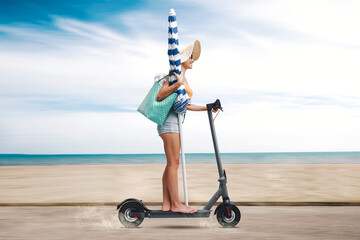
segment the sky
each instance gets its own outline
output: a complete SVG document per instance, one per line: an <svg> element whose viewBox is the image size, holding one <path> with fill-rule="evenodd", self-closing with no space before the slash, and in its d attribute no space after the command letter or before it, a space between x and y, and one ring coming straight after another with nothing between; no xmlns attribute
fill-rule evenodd
<svg viewBox="0 0 360 240"><path fill-rule="evenodd" d="M47 154L88 154L163 153L162 139L157 135L156 124L135 111L152 86L154 76L158 73L167 73L169 65L167 54L167 19L170 8L174 8L177 14L180 47L185 47L196 39L201 42L202 50L200 58L186 74L190 86L194 92L192 104L203 105L220 99L224 108L215 121L220 152L285 152L360 151L360 73L359 69L360 57L360 2L355 0L275 0L209 1L193 0L169 1L75 0L52 1L40 0L1 0L0 5L0 153ZM188 112L184 124L184 152L199 153L213 152L210 129L206 112Z"/></svg>

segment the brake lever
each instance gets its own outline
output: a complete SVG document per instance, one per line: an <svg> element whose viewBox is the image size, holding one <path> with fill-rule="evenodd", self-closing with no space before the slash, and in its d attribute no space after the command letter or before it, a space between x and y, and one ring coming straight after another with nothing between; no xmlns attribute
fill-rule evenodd
<svg viewBox="0 0 360 240"><path fill-rule="evenodd" d="M213 119L213 123L214 122L216 118L220 112L221 111L218 111L219 110L221 110L223 113L223 109L224 108L220 107L217 111L216 115L215 116Z"/></svg>

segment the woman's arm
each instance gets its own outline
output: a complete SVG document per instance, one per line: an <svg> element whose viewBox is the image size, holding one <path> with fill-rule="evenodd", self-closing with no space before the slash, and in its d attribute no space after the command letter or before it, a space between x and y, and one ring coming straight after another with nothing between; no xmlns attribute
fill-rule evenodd
<svg viewBox="0 0 360 240"><path fill-rule="evenodd" d="M169 85L169 76L168 76L165 83L163 85L160 89L157 96L157 100L160 101L166 98L167 97L177 89L181 86L182 82L178 81L174 84L170 86Z"/></svg>
<svg viewBox="0 0 360 240"><path fill-rule="evenodd" d="M188 104L187 106L187 110L194 111L207 111L207 107L205 106L200 106L192 104ZM212 109L212 112L215 113L218 111L219 111L219 109L215 111L216 110Z"/></svg>
<svg viewBox="0 0 360 240"><path fill-rule="evenodd" d="M207 109L207 107L205 106L200 106L192 104L188 104L187 106L187 110L194 111L206 111Z"/></svg>

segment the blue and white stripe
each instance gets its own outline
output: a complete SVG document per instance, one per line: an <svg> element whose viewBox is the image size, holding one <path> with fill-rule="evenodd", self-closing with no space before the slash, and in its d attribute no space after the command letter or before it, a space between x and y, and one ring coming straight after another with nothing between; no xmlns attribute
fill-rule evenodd
<svg viewBox="0 0 360 240"><path fill-rule="evenodd" d="M169 86L177 82L177 80L173 72L173 71L180 75L181 73L181 58L180 53L178 49L179 42L178 37L178 31L175 12L172 8L169 13L168 24L168 53L170 66L169 79ZM175 91L178 95L178 96L174 103L173 108L176 113L181 113L186 114L186 106L190 103L190 99L187 94L186 90L183 84Z"/></svg>

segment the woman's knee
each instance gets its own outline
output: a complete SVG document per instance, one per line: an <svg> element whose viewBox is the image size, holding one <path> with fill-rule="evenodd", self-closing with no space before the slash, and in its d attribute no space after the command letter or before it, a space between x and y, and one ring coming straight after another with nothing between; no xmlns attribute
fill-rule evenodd
<svg viewBox="0 0 360 240"><path fill-rule="evenodd" d="M167 167L173 169L178 169L179 165L179 158L174 158L176 159L168 159L167 163Z"/></svg>

